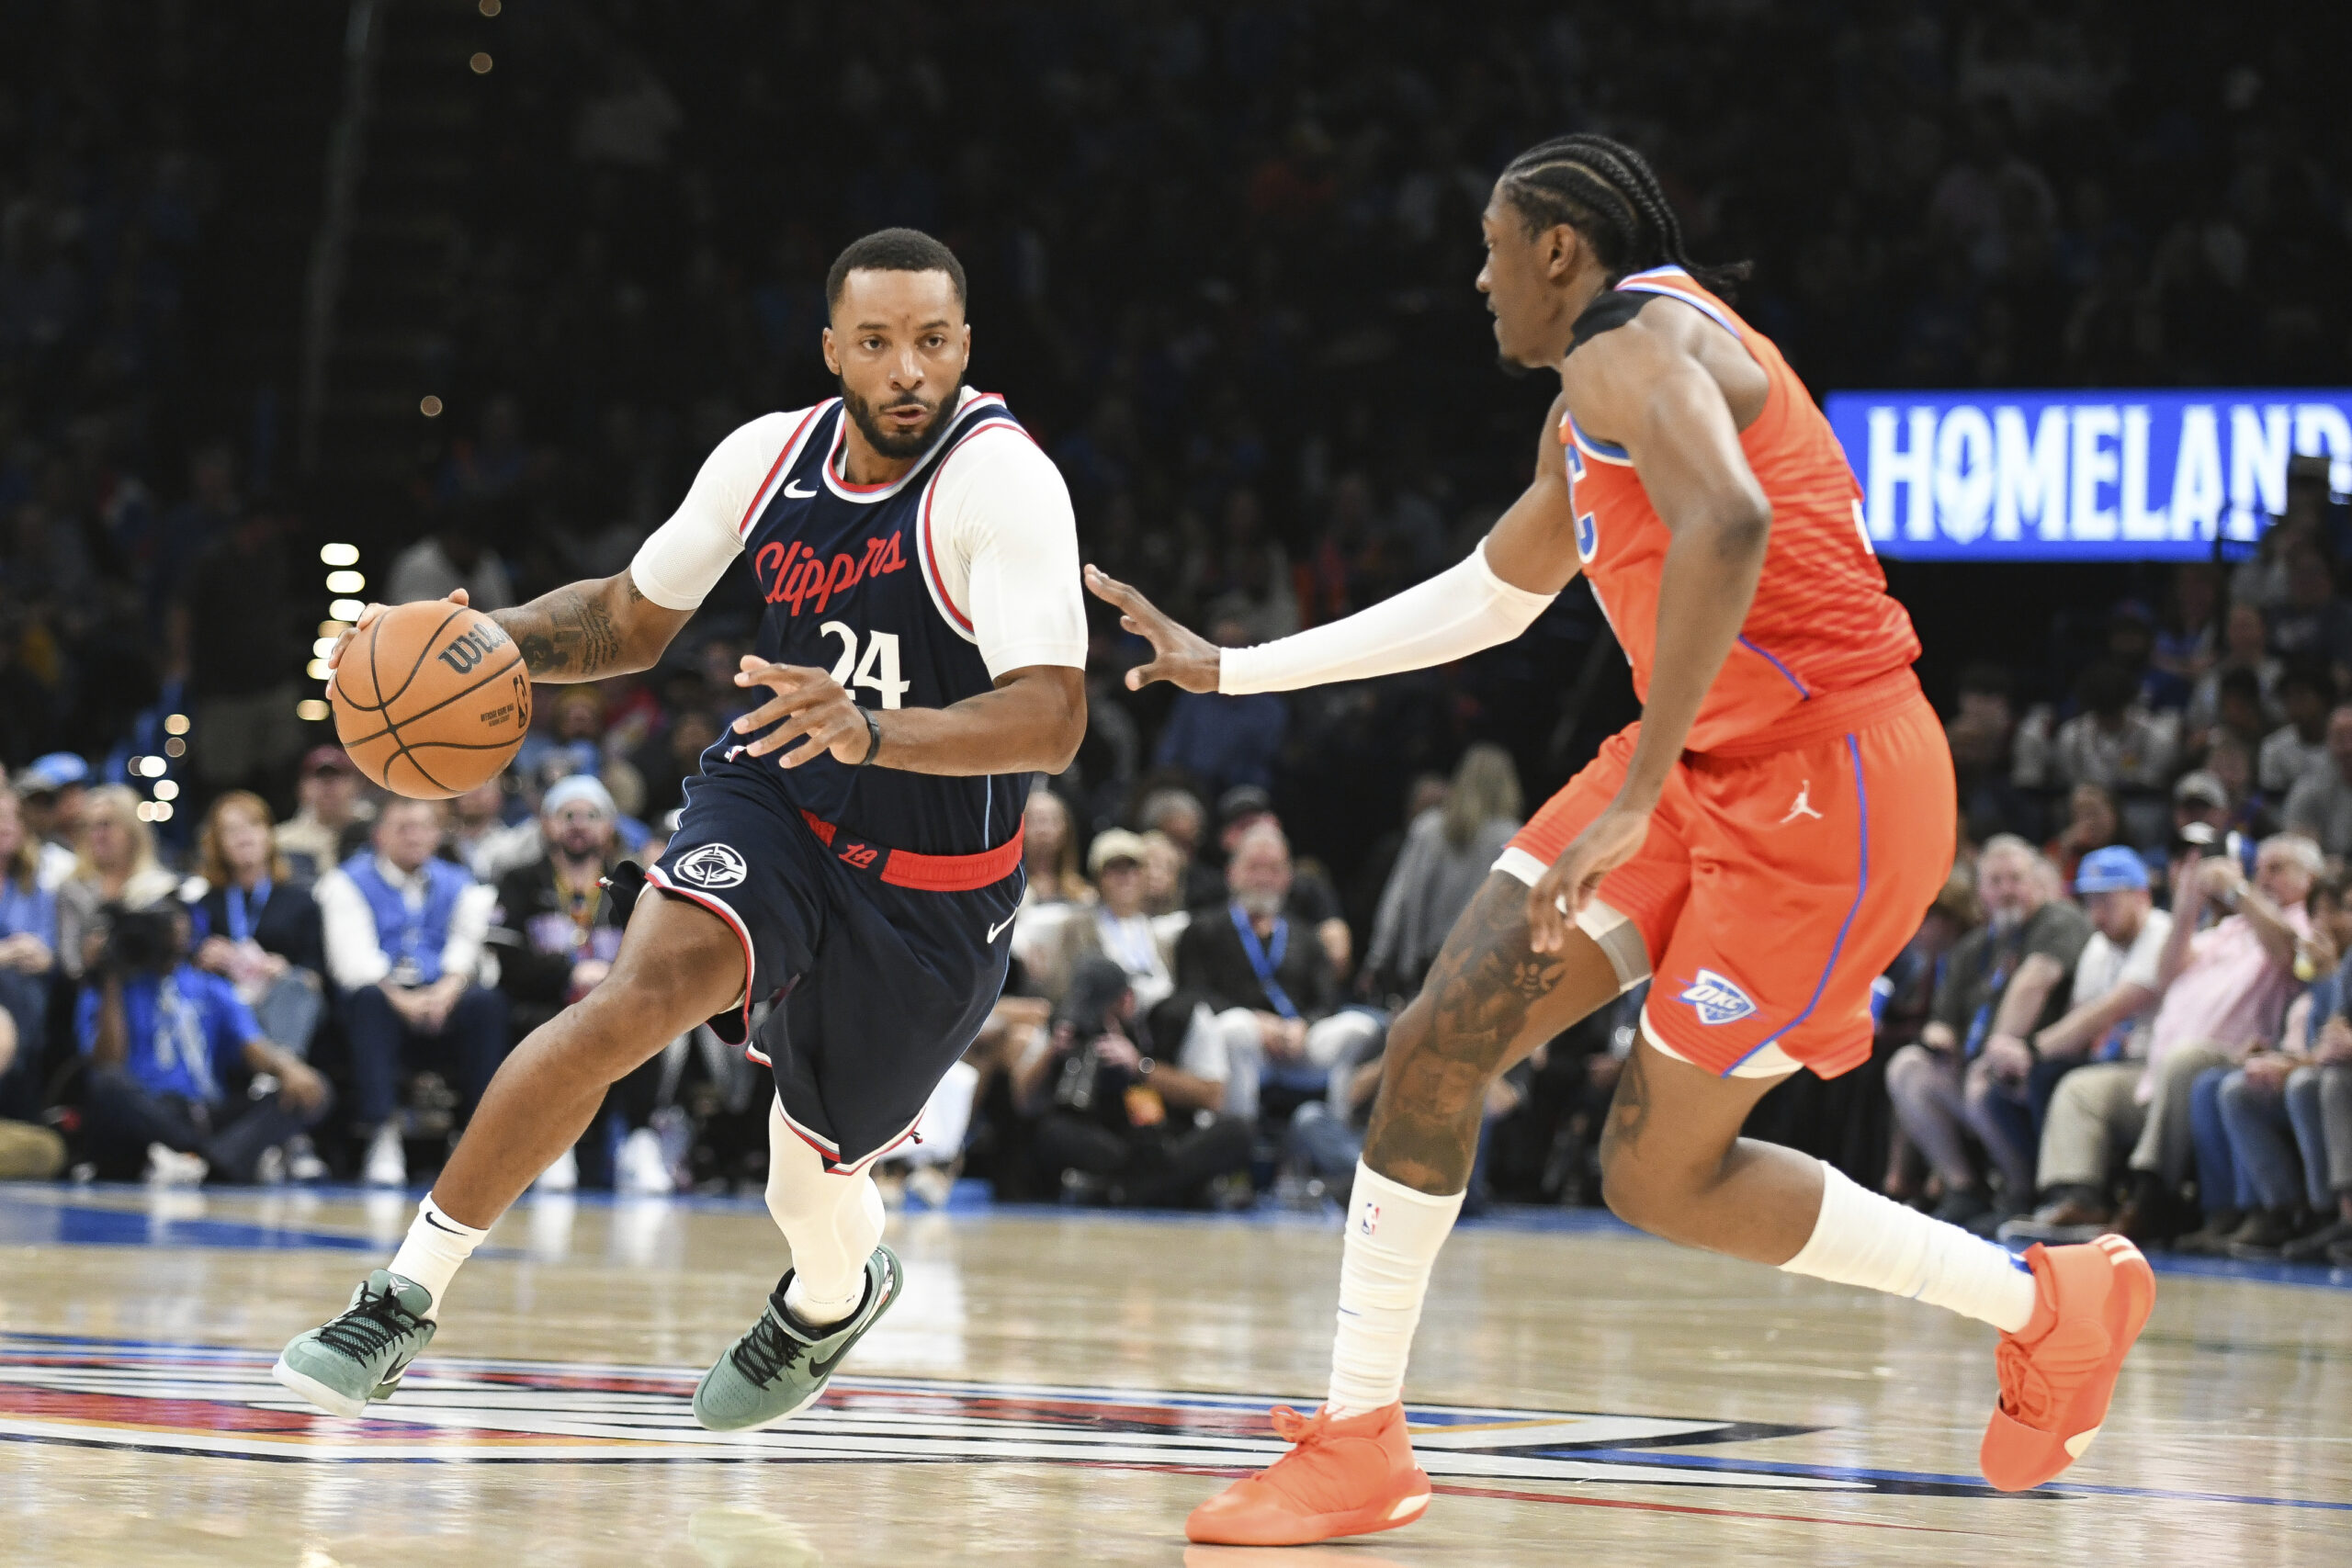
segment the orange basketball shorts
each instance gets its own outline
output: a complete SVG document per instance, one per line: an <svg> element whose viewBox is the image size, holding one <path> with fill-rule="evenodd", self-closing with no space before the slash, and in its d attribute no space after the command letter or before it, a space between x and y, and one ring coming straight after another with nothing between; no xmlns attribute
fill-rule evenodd
<svg viewBox="0 0 2352 1568"><path fill-rule="evenodd" d="M1909 941L1953 866L1956 800L1952 766L1940 724L1907 669L1848 692L1814 699L1753 739L1679 761L1660 797L1642 852L1602 881L1599 899L1637 931L1649 958L1653 983L1641 1018L1645 1036L1656 1046L1719 1076L1770 1076L1805 1066L1830 1077L1867 1061L1872 1045L1872 985ZM1634 750L1638 723L1607 740L1596 758L1535 814L1497 863L1531 885L1617 794Z"/></svg>

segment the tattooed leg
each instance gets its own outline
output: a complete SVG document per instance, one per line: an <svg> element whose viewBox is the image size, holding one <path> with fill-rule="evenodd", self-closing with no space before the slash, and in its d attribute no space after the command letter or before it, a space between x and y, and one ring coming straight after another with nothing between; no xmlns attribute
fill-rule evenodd
<svg viewBox="0 0 2352 1568"><path fill-rule="evenodd" d="M1380 1089L1363 1156L1373 1170L1419 1191L1442 1195L1463 1191L1468 1183L1487 1086L1507 1068L1619 994L1619 982L1607 956L1579 931L1561 954L1536 954L1528 945L1525 885L1507 874L1492 874L1453 928L1417 998L1400 1014L1391 1028Z"/></svg>
<svg viewBox="0 0 2352 1568"><path fill-rule="evenodd" d="M1643 1039L1626 1060L1602 1136L1600 1150L1605 1201L1621 1220L1679 1243L1778 1266L1804 1247L1818 1216L1822 1182L1818 1161L1793 1150L1738 1136L1750 1110L1781 1078L1721 1078L1658 1050Z"/></svg>

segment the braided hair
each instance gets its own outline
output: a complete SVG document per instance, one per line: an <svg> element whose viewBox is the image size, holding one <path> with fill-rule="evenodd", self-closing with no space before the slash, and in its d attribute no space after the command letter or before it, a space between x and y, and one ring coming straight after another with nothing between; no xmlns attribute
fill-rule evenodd
<svg viewBox="0 0 2352 1568"><path fill-rule="evenodd" d="M1686 256L1680 224L1650 165L1635 149L1601 135L1581 133L1555 138L1523 152L1506 167L1499 178L1500 192L1520 210L1530 234L1559 223L1572 227L1591 245L1611 282L1627 275L1664 265L1679 265L1704 288L1728 301L1752 267L1746 262L1713 266L1700 266Z"/></svg>

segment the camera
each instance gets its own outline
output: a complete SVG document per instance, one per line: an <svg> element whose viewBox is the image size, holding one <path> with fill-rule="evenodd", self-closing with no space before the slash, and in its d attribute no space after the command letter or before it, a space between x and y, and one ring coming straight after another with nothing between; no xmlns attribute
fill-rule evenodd
<svg viewBox="0 0 2352 1568"><path fill-rule="evenodd" d="M2192 821L2180 827L2176 835L2176 855L2190 851L2206 855L2224 853L2233 861L2243 861L2244 837L2235 830L2222 831L2205 822Z"/></svg>
<svg viewBox="0 0 2352 1568"><path fill-rule="evenodd" d="M161 974L174 967L180 956L179 913L170 908L128 909L114 906L106 912L104 945L95 965L99 974Z"/></svg>

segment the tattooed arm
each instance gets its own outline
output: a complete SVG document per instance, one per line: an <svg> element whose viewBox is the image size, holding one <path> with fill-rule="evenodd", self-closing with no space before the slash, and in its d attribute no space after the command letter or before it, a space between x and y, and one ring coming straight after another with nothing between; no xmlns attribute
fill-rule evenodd
<svg viewBox="0 0 2352 1568"><path fill-rule="evenodd" d="M568 584L514 609L493 612L492 618L514 638L534 680L544 682L579 682L650 669L694 612L666 608L646 597L627 570L612 578Z"/></svg>

